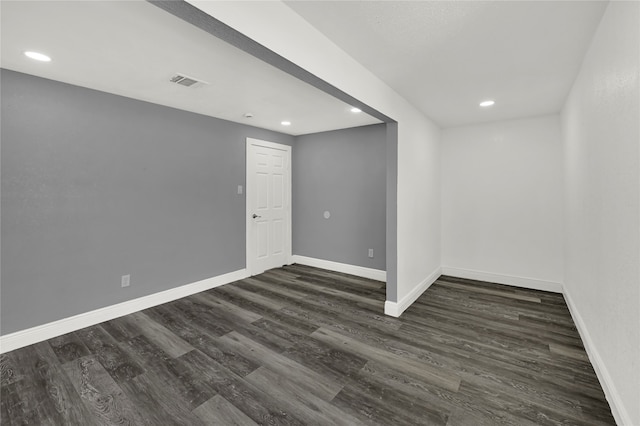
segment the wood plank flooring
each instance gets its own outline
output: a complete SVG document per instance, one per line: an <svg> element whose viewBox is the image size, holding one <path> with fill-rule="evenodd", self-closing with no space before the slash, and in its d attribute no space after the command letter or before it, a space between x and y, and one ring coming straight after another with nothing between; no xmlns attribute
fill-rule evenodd
<svg viewBox="0 0 640 426"><path fill-rule="evenodd" d="M610 425L616 423L561 295L442 276L399 319L383 315L385 283L298 265L292 265L1 355L0 360L1 384L1 425L249 425L260 424L295 425Z"/></svg>

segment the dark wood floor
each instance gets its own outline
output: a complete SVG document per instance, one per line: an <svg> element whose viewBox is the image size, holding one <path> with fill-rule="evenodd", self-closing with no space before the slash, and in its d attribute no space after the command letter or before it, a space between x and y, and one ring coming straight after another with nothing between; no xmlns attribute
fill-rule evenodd
<svg viewBox="0 0 640 426"><path fill-rule="evenodd" d="M399 319L383 316L384 283L297 265L293 265L4 354L1 358L1 424L93 425L100 424L196 425L200 424L241 425L263 424L498 425L614 424L610 410L561 295L441 276Z"/></svg>

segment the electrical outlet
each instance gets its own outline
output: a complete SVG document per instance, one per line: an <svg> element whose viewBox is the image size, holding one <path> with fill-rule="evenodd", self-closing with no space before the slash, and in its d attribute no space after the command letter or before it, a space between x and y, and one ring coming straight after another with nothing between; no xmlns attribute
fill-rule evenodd
<svg viewBox="0 0 640 426"><path fill-rule="evenodd" d="M121 286L122 288L130 286L130 276L128 273L127 275L123 275L121 278Z"/></svg>
<svg viewBox="0 0 640 426"><path fill-rule="evenodd" d="M373 249L369 249L368 252L368 256L369 258L373 258L374 256L374 254Z"/></svg>

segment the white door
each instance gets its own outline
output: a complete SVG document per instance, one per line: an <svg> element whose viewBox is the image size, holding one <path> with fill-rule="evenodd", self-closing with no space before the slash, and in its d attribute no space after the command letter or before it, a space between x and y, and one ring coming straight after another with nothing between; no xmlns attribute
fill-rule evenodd
<svg viewBox="0 0 640 426"><path fill-rule="evenodd" d="M260 274L266 270L279 267L290 263L291 253L291 147L284 145L253 139L247 137L247 180L246 184L247 216L247 268L251 275Z"/></svg>

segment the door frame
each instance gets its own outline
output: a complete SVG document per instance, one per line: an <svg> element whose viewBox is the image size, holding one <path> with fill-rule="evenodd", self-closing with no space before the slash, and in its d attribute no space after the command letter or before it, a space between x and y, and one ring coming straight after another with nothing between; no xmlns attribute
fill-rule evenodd
<svg viewBox="0 0 640 426"><path fill-rule="evenodd" d="M256 248L252 246L251 229L253 222L251 215L254 213L251 211L249 201L255 190L250 185L249 151L251 145L286 151L288 159L287 174L285 181L285 192L286 196L285 209L286 220L285 221L286 230L285 243L285 260L286 264L292 264L292 166L291 162L292 158L292 146L247 137L245 149L245 214L246 220L245 224L246 250L246 268L250 276L256 275L255 264L253 260L253 256Z"/></svg>

